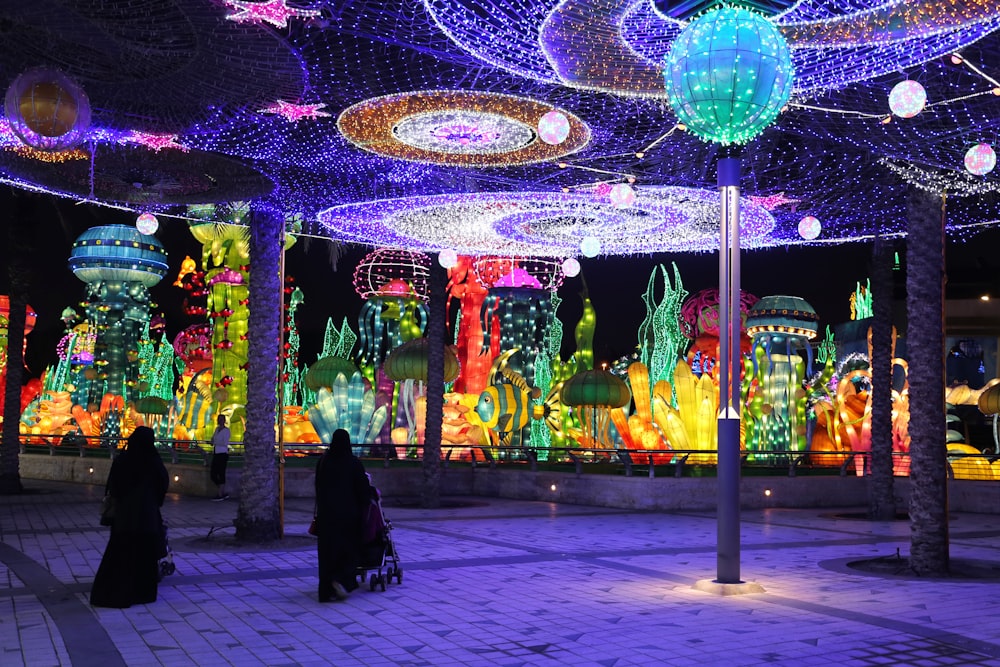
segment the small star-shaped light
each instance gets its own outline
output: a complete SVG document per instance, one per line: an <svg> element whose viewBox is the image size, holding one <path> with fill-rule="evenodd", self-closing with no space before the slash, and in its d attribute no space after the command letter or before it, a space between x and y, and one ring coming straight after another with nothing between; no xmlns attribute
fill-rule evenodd
<svg viewBox="0 0 1000 667"><path fill-rule="evenodd" d="M126 142L139 144L158 152L165 148L179 150L183 152L188 152L189 148L178 143L178 135L174 134L152 134L138 131L134 131L125 138Z"/></svg>
<svg viewBox="0 0 1000 667"><path fill-rule="evenodd" d="M225 17L235 22L244 23L252 22L257 23L266 22L276 27L281 28L287 27L289 18L306 18L319 16L321 11L287 7L286 0L269 0L265 2L248 2L240 0L225 0L227 7L238 11Z"/></svg>
<svg viewBox="0 0 1000 667"><path fill-rule="evenodd" d="M802 200L787 198L782 191L781 193L764 196L749 196L750 200L766 209L766 210L771 211L782 205L799 203Z"/></svg>
<svg viewBox="0 0 1000 667"><path fill-rule="evenodd" d="M304 118L311 119L322 117L328 117L332 114L320 110L326 107L325 103L309 104L296 104L278 100L278 101L260 110L261 113L277 114L282 116L291 122L296 122Z"/></svg>

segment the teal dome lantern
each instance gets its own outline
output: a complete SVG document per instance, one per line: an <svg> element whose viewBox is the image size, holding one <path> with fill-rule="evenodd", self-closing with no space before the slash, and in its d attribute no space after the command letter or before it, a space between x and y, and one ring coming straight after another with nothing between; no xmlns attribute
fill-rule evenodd
<svg viewBox="0 0 1000 667"><path fill-rule="evenodd" d="M691 21L675 39L667 56L664 73L668 99L674 112L693 134L703 139L725 145L746 143L761 133L777 116L790 97L793 80L793 68L787 43L776 27L760 14L741 8L723 7L708 12Z"/></svg>

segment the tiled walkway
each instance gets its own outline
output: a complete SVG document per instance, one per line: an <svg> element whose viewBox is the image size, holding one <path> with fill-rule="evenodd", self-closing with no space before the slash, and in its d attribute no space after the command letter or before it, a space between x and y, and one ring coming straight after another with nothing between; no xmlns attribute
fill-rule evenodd
<svg viewBox="0 0 1000 667"><path fill-rule="evenodd" d="M909 525L838 518L830 511L776 510L745 512L742 519L742 576L765 587L767 593L723 598L692 589L696 580L715 577L715 522L711 513L662 514L478 498L459 506L430 511L385 503L404 573L402 585L391 583L386 592L359 589L346 602L316 602L315 547L306 532L312 501L296 498L287 503L287 544L266 550L228 547L237 503L170 495L166 507L177 571L162 582L158 602L125 610L92 609L87 602L91 582L108 534L97 523L100 488L25 480L32 493L0 500L0 665L62 665L112 667L116 665L423 665L435 667L466 665L1000 665L1000 582L873 577L846 568L847 561L908 552ZM951 557L1000 564L1000 517L964 514L951 519ZM216 526L222 527L207 544L203 538Z"/></svg>

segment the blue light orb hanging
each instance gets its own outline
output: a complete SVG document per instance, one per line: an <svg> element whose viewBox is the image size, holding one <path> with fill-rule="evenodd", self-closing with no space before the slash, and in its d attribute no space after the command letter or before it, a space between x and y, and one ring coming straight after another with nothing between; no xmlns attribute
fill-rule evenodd
<svg viewBox="0 0 1000 667"><path fill-rule="evenodd" d="M596 257L601 251L601 245L600 240L593 236L587 236L582 239L580 246L581 253L588 258Z"/></svg>
<svg viewBox="0 0 1000 667"><path fill-rule="evenodd" d="M992 171L996 167L997 157L995 151L989 143L979 143L969 149L966 153L964 159L964 163L967 170L974 175L984 175Z"/></svg>
<svg viewBox="0 0 1000 667"><path fill-rule="evenodd" d="M775 26L759 14L744 9L725 7L705 13L688 24L675 39L667 55L664 74L668 99L674 112L691 132L703 139L725 145L746 143L758 135L775 119L789 99L792 90L794 70L788 45Z"/></svg>

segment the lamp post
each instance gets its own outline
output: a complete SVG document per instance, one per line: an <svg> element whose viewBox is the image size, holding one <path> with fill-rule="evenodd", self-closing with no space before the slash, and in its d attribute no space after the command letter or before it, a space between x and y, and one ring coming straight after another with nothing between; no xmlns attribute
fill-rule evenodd
<svg viewBox="0 0 1000 667"><path fill-rule="evenodd" d="M760 13L735 6L727 6L698 15L677 35L666 58L664 73L668 101L681 122L697 137L727 146L744 144L758 135L775 119L791 95L793 71L788 45L776 27ZM729 154L718 161L718 179L721 201L720 262L720 393L718 421L718 522L717 579L700 588L726 593L762 590L759 586L743 584L740 579L739 500L740 470L740 374L741 370L739 236L740 159ZM739 590L730 590L733 584L742 586Z"/></svg>

